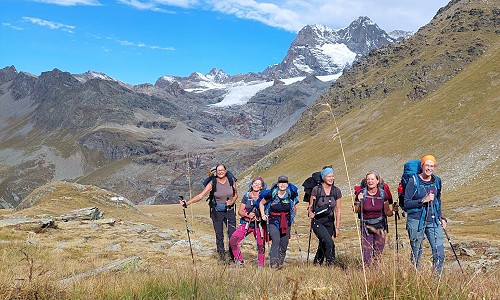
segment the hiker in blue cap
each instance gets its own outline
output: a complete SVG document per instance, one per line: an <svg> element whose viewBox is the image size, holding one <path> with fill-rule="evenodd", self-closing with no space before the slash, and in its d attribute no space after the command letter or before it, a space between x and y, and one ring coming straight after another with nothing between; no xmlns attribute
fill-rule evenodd
<svg viewBox="0 0 500 300"><path fill-rule="evenodd" d="M312 229L319 240L318 248L314 260L314 265L321 265L326 257L327 266L333 265L335 258L335 245L332 237L338 237L341 217L341 204L340 199L342 196L340 189L334 186L334 169L331 167L324 167L321 172L322 184L315 186L312 190L308 210L309 218L312 219L311 225Z"/></svg>

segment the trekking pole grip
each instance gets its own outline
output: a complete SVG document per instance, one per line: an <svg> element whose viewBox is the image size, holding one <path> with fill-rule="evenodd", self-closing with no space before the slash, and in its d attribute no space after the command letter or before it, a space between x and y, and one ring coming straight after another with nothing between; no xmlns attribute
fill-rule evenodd
<svg viewBox="0 0 500 300"><path fill-rule="evenodd" d="M180 200L182 203L183 208L186 209L187 207L187 203L183 196L178 196Z"/></svg>

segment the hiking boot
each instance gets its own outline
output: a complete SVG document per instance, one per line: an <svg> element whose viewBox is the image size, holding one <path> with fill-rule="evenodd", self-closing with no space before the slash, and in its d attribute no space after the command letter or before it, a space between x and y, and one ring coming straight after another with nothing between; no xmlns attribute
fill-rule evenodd
<svg viewBox="0 0 500 300"><path fill-rule="evenodd" d="M238 268L243 268L244 266L244 261L237 261L239 260L235 261L232 265L231 263L231 267Z"/></svg>

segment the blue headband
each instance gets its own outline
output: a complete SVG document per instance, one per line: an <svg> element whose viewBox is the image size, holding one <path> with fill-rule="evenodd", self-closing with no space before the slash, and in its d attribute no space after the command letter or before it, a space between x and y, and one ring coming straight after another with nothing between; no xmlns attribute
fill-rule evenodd
<svg viewBox="0 0 500 300"><path fill-rule="evenodd" d="M321 172L321 178L324 179L328 174L332 173L332 174L334 173L334 169L331 167L326 167L328 168L324 168Z"/></svg>

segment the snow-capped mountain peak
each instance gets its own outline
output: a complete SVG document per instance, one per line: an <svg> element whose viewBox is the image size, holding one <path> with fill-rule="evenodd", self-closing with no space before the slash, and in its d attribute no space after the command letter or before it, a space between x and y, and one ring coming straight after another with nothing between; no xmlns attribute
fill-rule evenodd
<svg viewBox="0 0 500 300"><path fill-rule="evenodd" d="M347 27L336 30L322 24L307 25L301 29L290 46L286 55L280 63L268 67L260 73L241 74L230 76L223 71L216 68L212 69L206 74L196 72L187 77L162 77L154 85L160 88L169 90L174 80L179 87L188 92L202 92L212 89L223 89L227 91L227 96L225 100L215 106L219 106L241 104L247 101L248 95L263 87L268 87L273 80L312 76L339 76L345 68L352 64L356 59L367 54L371 51L387 44L394 43L396 40L390 36L368 17L360 16ZM245 86L255 85L250 92L242 92ZM240 95L244 95L241 100L235 99Z"/></svg>
<svg viewBox="0 0 500 300"><path fill-rule="evenodd" d="M226 74L223 70L219 70L216 68L212 68L206 76L206 77L214 82L221 83L223 83L227 78L228 80L229 75Z"/></svg>
<svg viewBox="0 0 500 300"><path fill-rule="evenodd" d="M89 80L94 79L100 79L114 81L119 81L104 73L100 72L93 71L89 70L89 71L79 74L72 74L73 78L74 77L78 80L83 83Z"/></svg>

